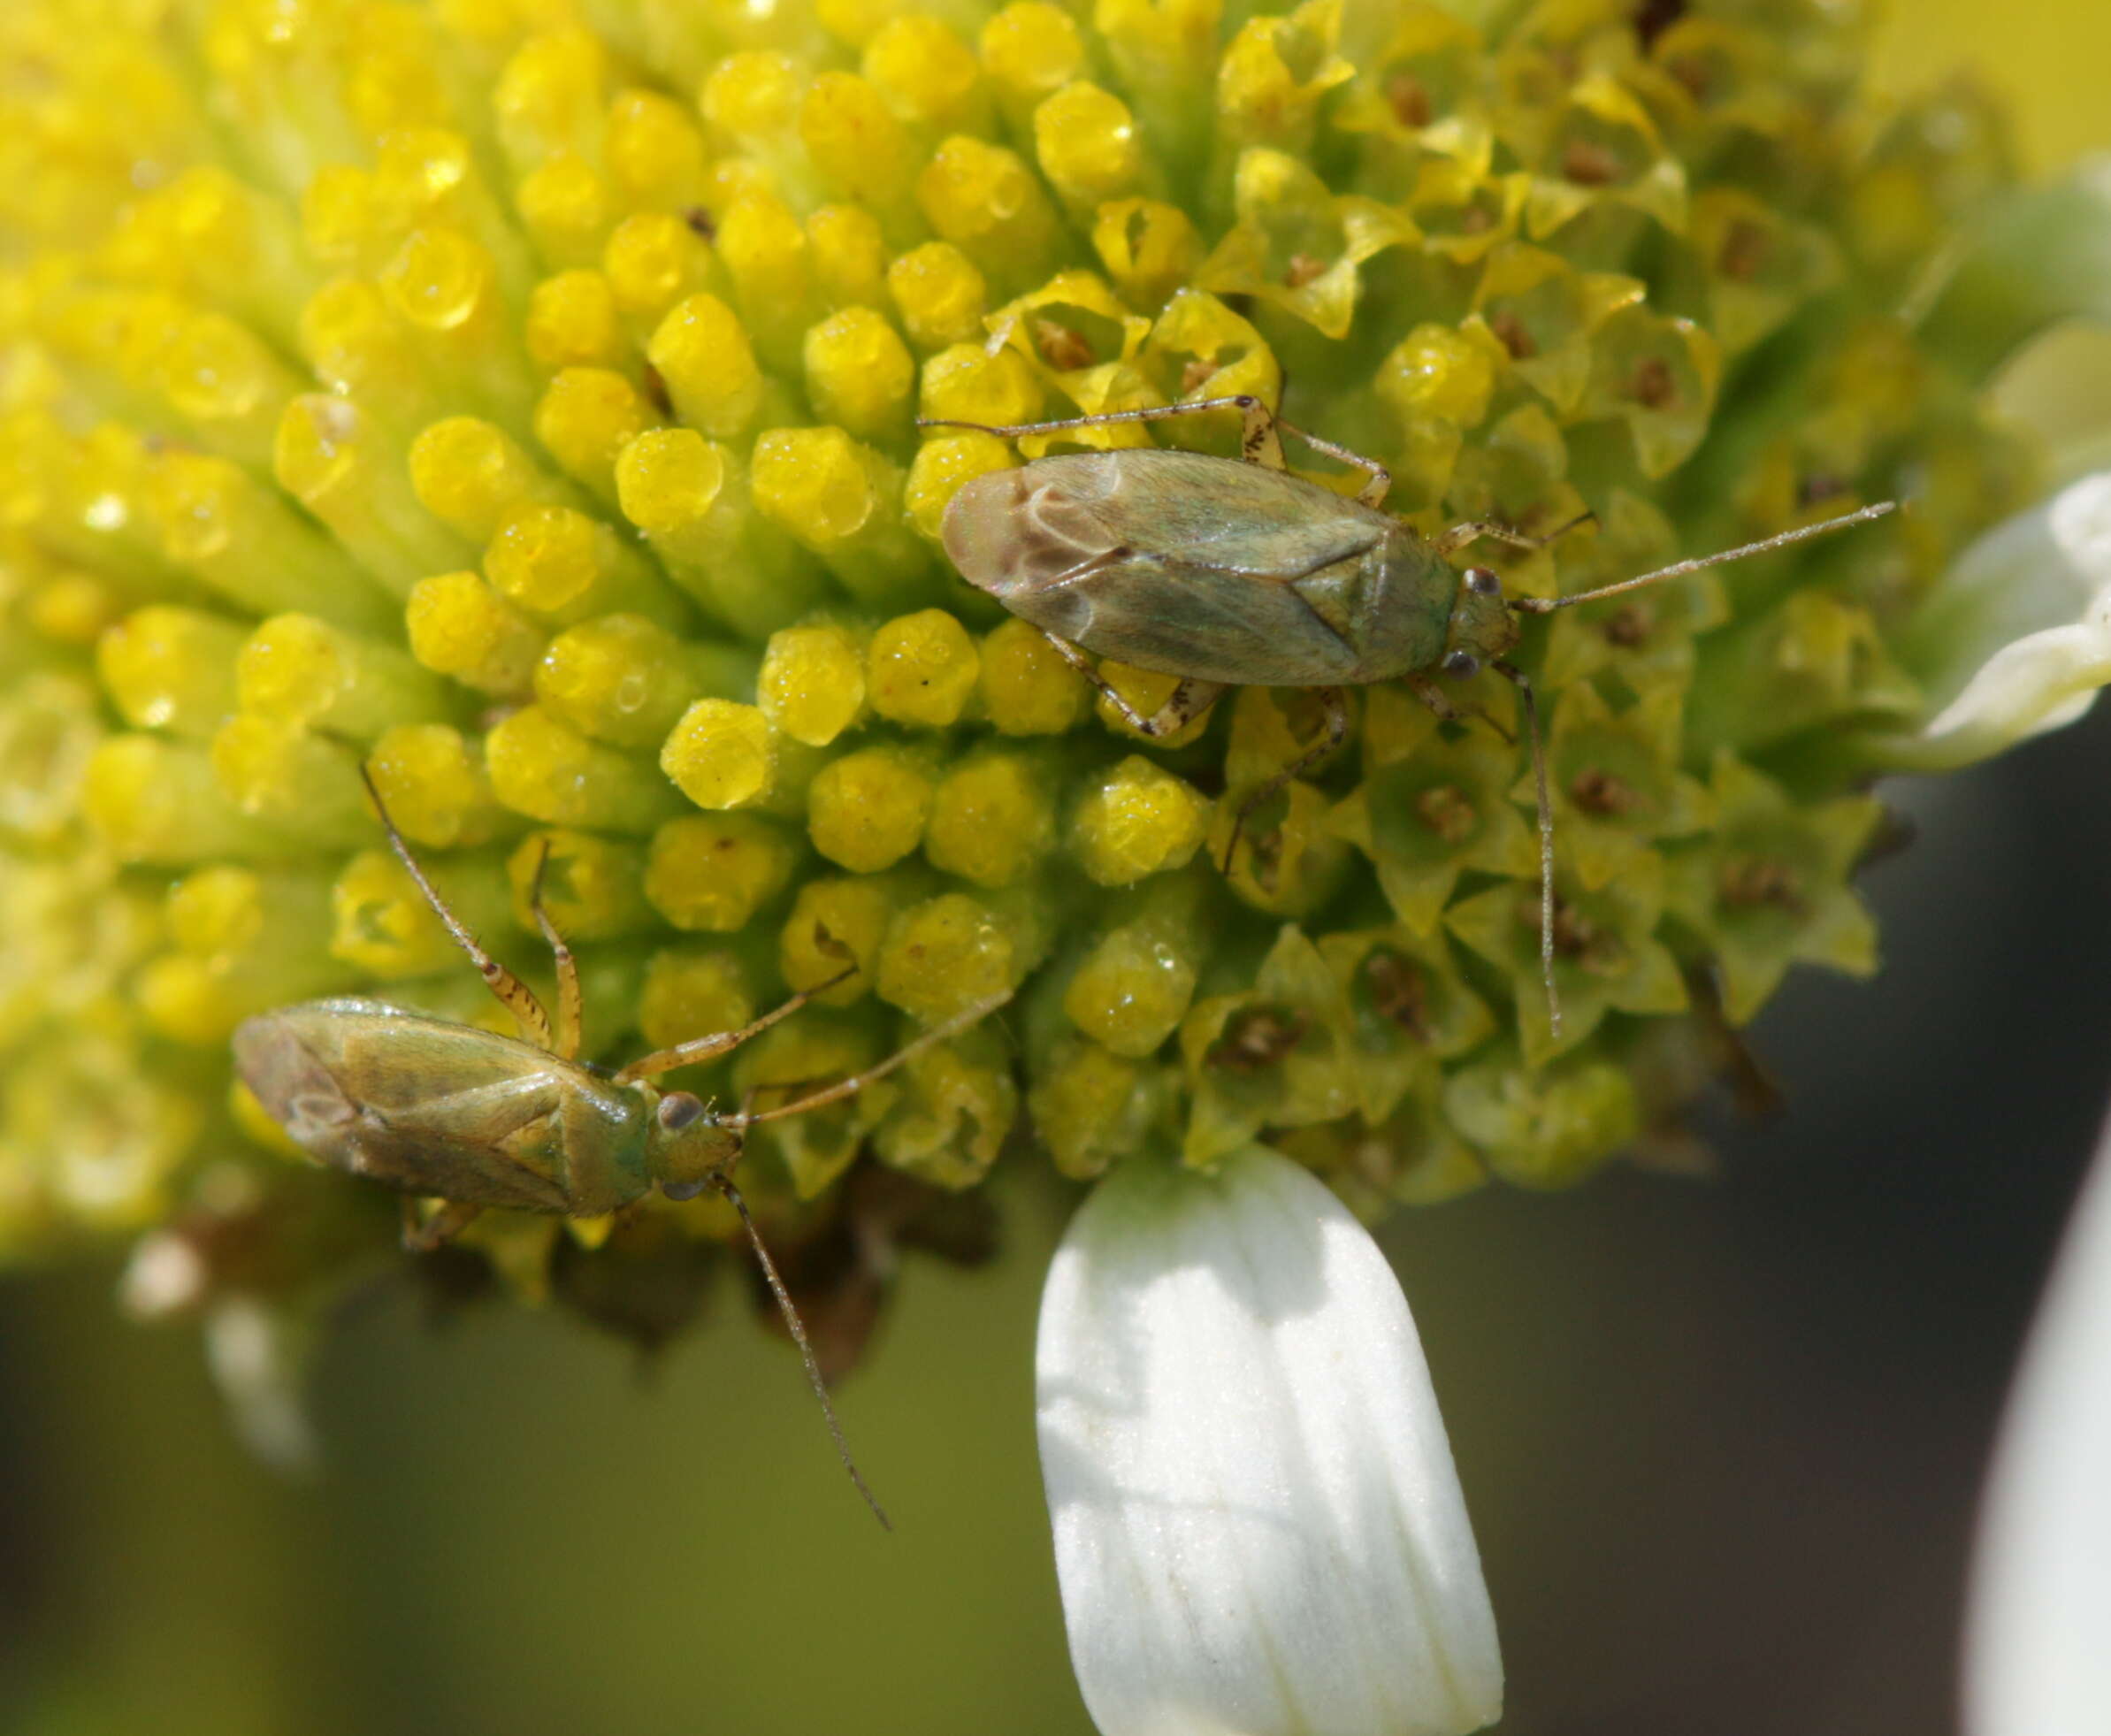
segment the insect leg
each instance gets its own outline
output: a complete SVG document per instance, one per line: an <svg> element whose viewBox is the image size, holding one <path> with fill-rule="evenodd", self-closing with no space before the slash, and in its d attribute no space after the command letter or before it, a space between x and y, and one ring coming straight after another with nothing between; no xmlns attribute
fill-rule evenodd
<svg viewBox="0 0 2111 1736"><path fill-rule="evenodd" d="M763 1242L741 1193L730 1175L722 1171L712 1178L714 1185L734 1204L766 1280L797 1348L841 1459L854 1486L886 1529L891 1524L857 1469L830 1400L819 1363L792 1296ZM739 1113L719 1121L718 1126L734 1130L808 1111L849 1097L933 1046L963 1030L1011 999L1011 990L976 1003L925 1033L874 1067L777 1108L757 1113L751 1106L758 1090L750 1091Z"/></svg>
<svg viewBox="0 0 2111 1736"><path fill-rule="evenodd" d="M1477 706L1462 707L1454 702L1443 688L1426 676L1411 671L1400 678L1426 707L1444 723L1464 724L1477 720L1484 723L1507 744L1514 746L1516 738L1511 730L1488 711Z"/></svg>
<svg viewBox="0 0 2111 1736"><path fill-rule="evenodd" d="M1595 520L1595 512L1587 510L1545 535L1529 533L1494 521L1477 520L1460 523L1431 539L1431 547L1441 554L1448 554L1468 543L1484 537L1529 551L1545 547L1586 523Z"/></svg>
<svg viewBox="0 0 2111 1736"><path fill-rule="evenodd" d="M1007 990L971 1005L960 1013L919 1035L895 1053L860 1074L853 1074L791 1103L761 1112L742 1111L718 1122L721 1127L740 1129L819 1108L850 1097L937 1044L962 1032L1008 1002L1013 991Z"/></svg>
<svg viewBox="0 0 2111 1736"><path fill-rule="evenodd" d="M1093 663L1075 646L1044 629L1046 639L1115 709L1134 730L1153 739L1174 734L1209 707L1224 690L1222 684L1183 677L1159 708L1148 715L1138 711L1130 701L1101 676Z"/></svg>
<svg viewBox="0 0 2111 1736"><path fill-rule="evenodd" d="M1236 846L1249 814L1338 747L1346 737L1350 716L1343 692L1337 686L1318 689L1326 711L1323 738L1273 775L1244 799L1236 812L1221 866L1228 876L1235 855Z"/></svg>
<svg viewBox="0 0 2111 1736"><path fill-rule="evenodd" d="M1330 440L1323 439L1278 417L1281 429L1294 435L1308 446L1365 473L1366 480L1358 492L1357 498L1360 503L1375 509L1381 508L1391 485L1391 473L1385 465Z"/></svg>
<svg viewBox="0 0 2111 1736"><path fill-rule="evenodd" d="M1417 673L1410 672L1401 678L1415 695L1442 723L1462 723L1467 721L1467 714L1460 709L1436 682Z"/></svg>
<svg viewBox="0 0 2111 1736"><path fill-rule="evenodd" d="M1235 394L1120 411L1106 411L1069 418L1020 424L988 424L952 419L919 418L918 427L966 427L1006 439L1121 423L1146 423L1226 409L1237 409L1243 417L1242 454L1246 461L1280 470L1286 469L1276 417L1266 401L1251 394Z"/></svg>
<svg viewBox="0 0 2111 1736"><path fill-rule="evenodd" d="M551 1026L547 1013L528 986L484 951L473 934L458 920L424 874L387 812L371 774L363 764L360 776L394 853L458 945L468 954L493 995L509 1010L525 1039L547 1051L555 1048Z"/></svg>
<svg viewBox="0 0 2111 1736"><path fill-rule="evenodd" d="M485 1210L480 1204L457 1201L444 1201L427 1217L420 1219L417 1200L407 1196L402 1202L402 1246L411 1253L431 1253L454 1238Z"/></svg>
<svg viewBox="0 0 2111 1736"><path fill-rule="evenodd" d="M730 1051L800 1009L814 998L840 984L856 973L858 967L853 963L837 975L810 989L795 992L778 1006L738 1029L711 1034L647 1054L626 1065L613 1076L616 1083L628 1083L656 1075L682 1066L704 1062Z"/></svg>
<svg viewBox="0 0 2111 1736"><path fill-rule="evenodd" d="M1278 417L1258 397L1244 396L1236 401L1243 415L1241 451L1243 461L1279 471L1288 470L1288 463L1282 449Z"/></svg>
<svg viewBox="0 0 2111 1736"><path fill-rule="evenodd" d="M544 837L531 884L529 908L539 930L552 949L558 980L559 1006L555 1049L562 1059L576 1059L583 1039L583 998L576 958L547 914L542 898L542 888L549 855L547 837Z"/></svg>

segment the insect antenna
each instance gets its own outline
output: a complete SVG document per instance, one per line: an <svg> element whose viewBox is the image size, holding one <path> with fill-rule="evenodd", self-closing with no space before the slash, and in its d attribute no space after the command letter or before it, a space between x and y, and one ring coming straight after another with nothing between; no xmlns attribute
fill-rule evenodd
<svg viewBox="0 0 2111 1736"><path fill-rule="evenodd" d="M729 1175L719 1174L713 1181L735 1207L799 1355L843 1464L853 1482L885 1529L892 1526L855 1465L828 1394L816 1356L786 1286L761 1239L743 1197ZM799 1113L847 1097L941 1042L962 1031L1010 1000L1010 989L971 1005L958 1014L927 1031L874 1067L776 1108L758 1113L746 1108L717 1123L723 1128L741 1128Z"/></svg>
<svg viewBox="0 0 2111 1736"><path fill-rule="evenodd" d="M1516 612L1542 615L1619 594L1737 560L1778 550L1884 516L1901 509L1901 501L1879 502L1820 523L1798 527L1761 539L1703 556L1688 558L1610 585L1571 595L1550 598L1520 597L1507 600ZM1535 784L1541 862L1541 958L1552 1036L1559 1037L1562 1020L1554 972L1554 874L1553 829L1549 775L1535 691L1524 672L1505 661L1495 661L1490 665L1518 687L1530 744Z"/></svg>
<svg viewBox="0 0 2111 1736"><path fill-rule="evenodd" d="M1561 1009L1554 974L1554 835L1547 761L1535 691L1527 677L1512 664L1498 659L1491 666L1514 684L1519 692L1529 743L1535 783L1541 871L1541 959L1552 1036L1558 1038L1562 1029Z"/></svg>
<svg viewBox="0 0 2111 1736"><path fill-rule="evenodd" d="M1868 506L1853 512L1704 556L1693 557L1615 583L1572 595L1551 598L1518 597L1509 600L1511 608L1523 613L1543 614L1632 591L1667 579L1696 572L1726 562L1778 550L1884 516L1902 508L1901 501L1892 501Z"/></svg>
<svg viewBox="0 0 2111 1736"><path fill-rule="evenodd" d="M885 1530L892 1531L891 1522L857 1468L829 1396L820 1366L792 1296L761 1238L743 1196L730 1176L715 1177L715 1185L733 1204L787 1327L794 1342L840 1458L852 1482Z"/></svg>

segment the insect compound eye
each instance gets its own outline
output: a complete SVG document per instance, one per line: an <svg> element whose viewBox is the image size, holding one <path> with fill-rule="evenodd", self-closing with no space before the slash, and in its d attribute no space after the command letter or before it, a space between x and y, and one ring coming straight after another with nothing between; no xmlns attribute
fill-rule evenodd
<svg viewBox="0 0 2111 1736"><path fill-rule="evenodd" d="M670 1092L661 1098L656 1113L660 1127L667 1132L677 1132L691 1125L702 1115L705 1107L701 1100L689 1091Z"/></svg>
<svg viewBox="0 0 2111 1736"><path fill-rule="evenodd" d="M667 1199L677 1202L684 1202L695 1198L710 1185L709 1178L700 1178L692 1181L678 1182L670 1181L662 1182L661 1191Z"/></svg>
<svg viewBox="0 0 2111 1736"><path fill-rule="evenodd" d="M1442 662L1441 667L1444 674L1456 679L1469 679L1480 673L1480 661L1472 653L1463 650L1453 650L1446 654Z"/></svg>
<svg viewBox="0 0 2111 1736"><path fill-rule="evenodd" d="M1474 567L1467 570L1465 576L1465 583L1467 589L1479 595L1486 597L1501 597L1501 587L1498 577L1492 570L1483 567Z"/></svg>

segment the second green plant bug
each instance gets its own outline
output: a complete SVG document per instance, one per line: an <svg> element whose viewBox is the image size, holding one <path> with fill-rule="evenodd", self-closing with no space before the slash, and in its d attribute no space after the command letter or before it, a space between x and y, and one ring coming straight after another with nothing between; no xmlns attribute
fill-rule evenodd
<svg viewBox="0 0 2111 1736"><path fill-rule="evenodd" d="M529 986L490 955L448 907L408 848L369 779L367 789L394 849L423 895L521 1029L519 1039L363 998L336 998L289 1006L245 1021L233 1036L236 1069L263 1107L297 1144L325 1162L414 1197L436 1197L443 1202L431 1219L406 1228L409 1246L429 1250L490 1206L595 1218L629 1206L654 1189L677 1201L715 1189L734 1205L805 1365L846 1470L883 1525L888 1522L851 1459L806 1331L732 1176L747 1128L845 1098L997 1009L1009 992L978 1001L871 1067L767 1109L720 1113L688 1091L662 1091L652 1081L676 1067L715 1059L784 1019L857 967L787 1001L742 1029L704 1036L642 1057L613 1072L579 1060L581 992L577 964L541 906L539 863L529 906L556 960L560 1018L555 1027Z"/></svg>
<svg viewBox="0 0 2111 1736"><path fill-rule="evenodd" d="M1198 716L1230 685L1316 688L1327 709L1322 738L1243 799L1226 855L1228 869L1245 814L1338 746L1349 727L1343 687L1400 679L1446 722L1462 718L1433 677L1468 678L1490 667L1518 687L1531 741L1541 845L1541 955L1552 1031L1562 1026L1554 975L1555 915L1552 814L1534 687L1507 656L1521 636L1518 617L1590 602L1860 524L1895 509L1890 501L1566 597L1506 599L1495 572L1483 566L1456 570L1445 557L1483 536L1533 549L1554 540L1479 520L1426 539L1381 509L1392 479L1383 465L1281 422L1260 399L1242 394L1021 425L924 421L1013 438L1232 409L1243 416L1242 461L1148 446L1051 455L973 478L952 496L941 526L945 550L964 577L1035 626L1143 736L1167 736ZM1284 431L1366 474L1352 499L1290 474L1281 445ZM1145 716L1099 675L1084 651L1180 678L1158 711Z"/></svg>

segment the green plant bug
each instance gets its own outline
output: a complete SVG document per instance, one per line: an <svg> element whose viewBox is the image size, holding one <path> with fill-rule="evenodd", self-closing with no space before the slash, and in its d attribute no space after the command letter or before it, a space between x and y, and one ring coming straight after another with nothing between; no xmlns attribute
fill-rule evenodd
<svg viewBox="0 0 2111 1736"><path fill-rule="evenodd" d="M803 1361L845 1470L883 1526L889 1522L853 1462L807 1335L732 1174L748 1128L813 1110L851 1096L993 1012L1011 998L1008 990L976 1002L872 1067L768 1109L722 1113L689 1091L661 1091L652 1081L671 1069L726 1054L855 972L856 965L738 1029L707 1035L654 1052L613 1071L578 1059L582 998L576 960L543 908L539 862L529 906L556 960L560 1017L555 1028L531 988L484 950L433 887L389 816L370 777L366 788L392 846L423 895L521 1029L519 1039L361 998L333 998L288 1006L245 1021L232 1037L236 1070L264 1110L298 1145L326 1164L410 1195L443 1202L424 1222L406 1198L406 1246L432 1250L490 1206L595 1218L635 1203L656 1186L669 1199L685 1200L715 1188L733 1204Z"/></svg>
<svg viewBox="0 0 2111 1736"><path fill-rule="evenodd" d="M1478 538L1541 548L1591 516L1538 537L1489 521L1468 521L1426 539L1381 509L1392 479L1384 465L1283 422L1259 397L1236 394L1018 425L923 418L919 426L968 428L1007 439L1234 409L1243 417L1241 460L1150 446L1052 455L972 478L953 494L941 523L942 543L961 577L1036 627L1142 736L1165 737L1200 716L1230 685L1317 689L1327 717L1320 739L1243 800L1222 864L1229 871L1246 815L1337 747L1348 731L1344 687L1400 679L1444 722L1465 720L1433 677L1467 679L1490 667L1518 689L1536 783L1541 876L1541 954L1551 1029L1562 1029L1556 982L1553 821L1535 692L1527 676L1506 659L1520 638L1519 614L1549 614L1828 534L1895 510L1892 501L1564 598L1505 598L1497 575L1487 567L1452 568L1447 557ZM1099 675L1085 651L1180 678L1159 710L1146 716ZM1290 473L1281 447L1284 432L1365 474L1352 499Z"/></svg>

